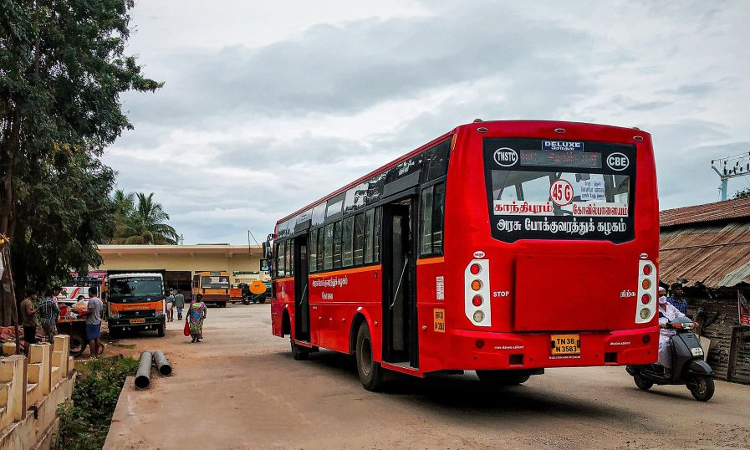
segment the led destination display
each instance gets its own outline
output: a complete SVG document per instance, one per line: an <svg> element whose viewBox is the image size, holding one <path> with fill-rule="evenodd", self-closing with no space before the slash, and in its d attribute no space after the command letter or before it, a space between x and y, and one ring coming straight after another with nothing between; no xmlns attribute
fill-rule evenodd
<svg viewBox="0 0 750 450"><path fill-rule="evenodd" d="M537 166L548 167L571 168L602 169L602 159L600 153L590 152L568 151L520 150L520 162L521 166Z"/></svg>

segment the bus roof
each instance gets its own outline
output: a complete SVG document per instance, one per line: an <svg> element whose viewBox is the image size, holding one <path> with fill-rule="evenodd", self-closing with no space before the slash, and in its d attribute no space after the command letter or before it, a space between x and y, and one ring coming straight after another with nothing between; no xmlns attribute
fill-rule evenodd
<svg viewBox="0 0 750 450"><path fill-rule="evenodd" d="M124 278L143 277L157 277L162 278L162 273L141 273L136 272L132 273L121 273L108 275L110 279Z"/></svg>
<svg viewBox="0 0 750 450"><path fill-rule="evenodd" d="M510 127L519 126L526 128L539 126L548 127L552 124L556 126L566 125L593 126L604 128L626 130L638 129L637 128L633 127L631 128L582 122L537 120L506 120L484 121L477 119L477 121L460 125L454 128L450 131L436 138L384 165L360 177L344 186L280 219L276 222L276 226L290 219L295 216L304 212L325 201L350 189L384 171L389 169L419 153L428 149L433 145L445 139L454 134L457 134L461 129L472 126L482 126L495 128L499 125ZM640 133L649 134L639 129Z"/></svg>

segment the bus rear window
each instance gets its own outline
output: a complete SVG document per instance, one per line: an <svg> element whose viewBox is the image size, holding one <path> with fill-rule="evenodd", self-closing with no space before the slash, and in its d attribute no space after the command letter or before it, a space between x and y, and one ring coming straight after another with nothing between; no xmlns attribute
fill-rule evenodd
<svg viewBox="0 0 750 450"><path fill-rule="evenodd" d="M551 239L606 240L617 243L633 240L633 209L635 180L635 147L627 145L568 141L550 141L527 139L485 139L484 144L485 165L488 199L493 237L509 243L521 239Z"/></svg>

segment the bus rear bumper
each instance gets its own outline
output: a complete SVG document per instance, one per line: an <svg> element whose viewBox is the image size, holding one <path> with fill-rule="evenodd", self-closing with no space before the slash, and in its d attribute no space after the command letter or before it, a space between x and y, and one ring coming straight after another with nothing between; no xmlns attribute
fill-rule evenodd
<svg viewBox="0 0 750 450"><path fill-rule="evenodd" d="M638 329L595 332L507 333L483 332L464 330L456 330L452 333L455 340L453 364L456 367L446 367L442 369L485 370L522 369L581 366L626 365L650 364L656 361L658 356L659 331L657 326ZM554 335L577 336L580 341L580 353L560 354L553 354L551 342Z"/></svg>

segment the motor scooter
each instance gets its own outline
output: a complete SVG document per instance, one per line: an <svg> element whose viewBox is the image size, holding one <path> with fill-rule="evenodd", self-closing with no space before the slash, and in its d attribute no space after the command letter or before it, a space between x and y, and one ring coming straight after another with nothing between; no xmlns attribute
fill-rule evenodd
<svg viewBox="0 0 750 450"><path fill-rule="evenodd" d="M664 367L658 364L626 366L627 372L634 377L635 384L642 390L649 390L654 384L661 385L686 385L695 399L701 401L707 401L713 396L715 388L712 369L703 359L704 353L696 336L692 331L693 327L693 321L686 316L667 323L667 329L672 329L677 332L670 339L669 347L672 357L672 366L670 370L671 374L667 375Z"/></svg>

